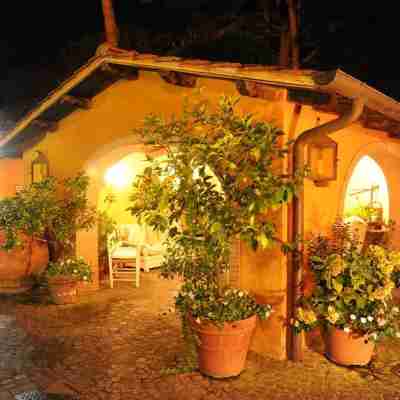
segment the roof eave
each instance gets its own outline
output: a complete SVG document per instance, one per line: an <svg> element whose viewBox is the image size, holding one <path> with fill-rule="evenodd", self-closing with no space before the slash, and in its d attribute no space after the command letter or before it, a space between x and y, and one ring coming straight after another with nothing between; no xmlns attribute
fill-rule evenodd
<svg viewBox="0 0 400 400"><path fill-rule="evenodd" d="M361 97L365 99L365 105L372 110L382 113L385 116L400 122L400 103L363 82L353 77L339 69L322 72L315 72L312 77L317 90L340 94L342 96L352 99Z"/></svg>

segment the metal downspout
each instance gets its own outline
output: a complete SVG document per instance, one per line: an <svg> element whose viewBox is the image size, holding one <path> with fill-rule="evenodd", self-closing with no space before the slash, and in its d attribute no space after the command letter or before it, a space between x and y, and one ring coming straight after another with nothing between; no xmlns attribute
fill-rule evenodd
<svg viewBox="0 0 400 400"><path fill-rule="evenodd" d="M293 148L293 163L294 171L303 169L305 165L304 153L305 147L313 138L323 135L328 135L340 130L348 126L359 119L363 111L365 102L363 98L353 99L351 109L338 118L321 125L305 131L296 139ZM288 296L288 313L289 321L295 317L295 307L298 299L301 294L301 288L303 260L302 258L303 250L303 244L299 243L297 249L297 256L293 256L289 272L288 281L289 285ZM293 201L292 229L293 233L292 241L298 238L303 238L304 234L304 189L300 188ZM290 339L288 344L289 358L294 361L301 361L303 358L303 335L296 335L293 329L290 329Z"/></svg>

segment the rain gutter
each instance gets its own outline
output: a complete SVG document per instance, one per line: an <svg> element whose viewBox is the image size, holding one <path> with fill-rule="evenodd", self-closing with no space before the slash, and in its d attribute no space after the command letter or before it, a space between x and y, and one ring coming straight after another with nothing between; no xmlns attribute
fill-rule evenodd
<svg viewBox="0 0 400 400"><path fill-rule="evenodd" d="M363 112L365 103L365 97L359 97L352 100L352 104L350 109L338 118L321 125L305 131L296 138L293 148L293 163L294 171L303 169L305 165L305 146L314 139L321 136L331 134L345 128L358 120ZM289 321L295 317L295 308L297 301L301 294L301 287L303 263L303 246L300 242L297 247L297 255L292 257L289 267L288 276L288 313ZM304 235L304 189L300 188L293 201L292 228L292 242L298 238L303 239ZM288 348L288 358L294 361L301 361L303 358L303 336L299 334L294 334L294 329L290 329ZM354 92L358 93L360 90L355 90Z"/></svg>

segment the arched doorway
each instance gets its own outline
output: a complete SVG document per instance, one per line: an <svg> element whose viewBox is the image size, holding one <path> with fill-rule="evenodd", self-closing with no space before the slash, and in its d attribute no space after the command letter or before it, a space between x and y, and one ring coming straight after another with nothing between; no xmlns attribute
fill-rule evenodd
<svg viewBox="0 0 400 400"><path fill-rule="evenodd" d="M356 217L360 218L366 222L380 221L387 222L390 217L390 207L388 183L384 173L381 167L374 159L366 155L359 159L353 170L347 185L344 201L344 216L348 219Z"/></svg>
<svg viewBox="0 0 400 400"><path fill-rule="evenodd" d="M156 154L152 148L141 143L137 138L133 136L122 139L116 141L99 149L83 166L83 171L90 177L90 184L88 192L88 201L97 208L101 208L101 194L106 184L105 178L109 170L117 165L122 160L126 157L133 154L141 154L140 158L143 158L145 154ZM84 257L92 267L93 271L93 282L90 289L99 289L99 243L98 226L95 227L89 231L78 231L76 239L76 248L77 254ZM129 185L129 180L134 177L121 176L121 167L116 167L109 176L116 178L117 186Z"/></svg>

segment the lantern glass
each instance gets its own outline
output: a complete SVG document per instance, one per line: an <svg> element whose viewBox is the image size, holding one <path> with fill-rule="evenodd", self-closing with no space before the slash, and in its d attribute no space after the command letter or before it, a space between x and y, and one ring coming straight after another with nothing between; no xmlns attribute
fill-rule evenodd
<svg viewBox="0 0 400 400"><path fill-rule="evenodd" d="M337 143L328 137L324 136L309 144L308 149L308 160L309 176L317 186L326 186L331 181L336 180L337 174Z"/></svg>
<svg viewBox="0 0 400 400"><path fill-rule="evenodd" d="M31 167L32 179L32 183L37 183L41 181L49 176L49 167L47 158L42 153L38 151L36 154L36 158L32 161Z"/></svg>

